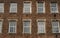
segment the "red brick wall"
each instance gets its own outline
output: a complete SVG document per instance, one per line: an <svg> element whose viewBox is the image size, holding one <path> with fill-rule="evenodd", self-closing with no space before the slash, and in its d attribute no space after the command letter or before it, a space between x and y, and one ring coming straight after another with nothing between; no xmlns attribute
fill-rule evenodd
<svg viewBox="0 0 60 38"><path fill-rule="evenodd" d="M3 23L4 21L3 25L3 29L1 35L0 33L0 38L57 38L54 36L56 35L51 32L51 19L55 18L54 17L54 14L51 14L50 11L50 4L49 6L50 2L57 2L58 4L59 14L56 14L56 19L60 19L60 0L0 0L0 2L6 3L5 4L4 3L5 7L4 13L1 13L0 15L0 19L4 19ZM31 24L32 28L32 33L30 34L23 34L22 31L23 33L23 28L22 19L32 19L32 26ZM46 19L46 34L37 34L37 24L36 20L38 19ZM9 34L8 31L8 19L18 19L17 24L18 22L17 27L17 33L15 34ZM23 14L23 1L32 1L32 14ZM36 5L36 1L45 1L45 6L46 12L43 14L37 14L36 9L37 11ZM17 2L18 4L18 12L15 14L9 13L9 9L10 5L9 7L10 2ZM58 33L58 38L60 38L60 35Z"/></svg>

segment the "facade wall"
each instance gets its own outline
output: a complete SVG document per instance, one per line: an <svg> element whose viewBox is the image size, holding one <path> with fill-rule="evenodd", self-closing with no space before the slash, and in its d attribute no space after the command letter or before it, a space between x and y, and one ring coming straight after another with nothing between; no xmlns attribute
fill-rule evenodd
<svg viewBox="0 0 60 38"><path fill-rule="evenodd" d="M0 15L0 19L3 19L3 24L2 33L0 34L0 38L56 38L56 34L53 34L51 28L52 28L51 25L51 19L54 19L54 13L53 15L50 11L50 2L57 2L58 4L59 13L57 14L56 15L55 19L60 19L60 0L0 0L0 2L3 2L5 7L4 8L4 13L1 13ZM46 19L46 33L44 34L37 34L37 24L36 20L39 19ZM29 34L25 34L21 33L23 32L23 26L22 19L31 19L32 21L32 25L31 23L32 28L31 29L32 31L31 32L33 33ZM17 23L17 33L13 34L9 34L8 31L8 27L9 23L8 25L8 19L17 19L18 20ZM23 14L23 1L32 1L32 13L30 14ZM41 14L37 14L36 9L37 11L36 2L38 1L45 1L45 11L46 9L45 13ZM17 7L18 11L17 13L9 13L9 7L11 6L9 6L11 2L16 2L18 5L18 9ZM60 34L58 34L58 38L60 38Z"/></svg>

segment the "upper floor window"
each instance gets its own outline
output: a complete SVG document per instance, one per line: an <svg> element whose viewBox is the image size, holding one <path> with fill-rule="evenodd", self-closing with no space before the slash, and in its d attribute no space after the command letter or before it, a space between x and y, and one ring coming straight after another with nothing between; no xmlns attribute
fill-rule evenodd
<svg viewBox="0 0 60 38"><path fill-rule="evenodd" d="M0 13L4 13L4 3L0 3Z"/></svg>
<svg viewBox="0 0 60 38"><path fill-rule="evenodd" d="M17 24L16 20L10 20L9 23L9 33L16 33L16 28Z"/></svg>
<svg viewBox="0 0 60 38"><path fill-rule="evenodd" d="M31 31L31 20L29 19L25 19L27 20L23 20L23 33L29 33L30 35Z"/></svg>
<svg viewBox="0 0 60 38"><path fill-rule="evenodd" d="M45 27L45 19L39 19L37 20L38 28L38 33L45 33L46 32Z"/></svg>
<svg viewBox="0 0 60 38"><path fill-rule="evenodd" d="M52 21L52 32L55 33L59 33L60 32L59 29L60 29L59 25L59 21Z"/></svg>
<svg viewBox="0 0 60 38"><path fill-rule="evenodd" d="M17 13L17 3L10 3L10 13Z"/></svg>
<svg viewBox="0 0 60 38"><path fill-rule="evenodd" d="M45 3L43 2L37 2L37 13L45 13Z"/></svg>
<svg viewBox="0 0 60 38"><path fill-rule="evenodd" d="M58 13L58 7L57 3L52 2L50 5L51 14L52 13Z"/></svg>
<svg viewBox="0 0 60 38"><path fill-rule="evenodd" d="M23 3L23 13L28 13L26 14L31 13L31 2L27 2L27 1Z"/></svg>

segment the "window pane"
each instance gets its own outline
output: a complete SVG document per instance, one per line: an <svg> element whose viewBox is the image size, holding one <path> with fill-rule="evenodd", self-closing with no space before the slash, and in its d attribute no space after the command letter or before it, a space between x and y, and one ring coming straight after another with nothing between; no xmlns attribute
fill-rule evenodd
<svg viewBox="0 0 60 38"><path fill-rule="evenodd" d="M16 22L9 22L9 33L15 33L16 31Z"/></svg>
<svg viewBox="0 0 60 38"><path fill-rule="evenodd" d="M31 27L30 22L31 21L26 20L23 22L23 32L26 33L30 33L31 29L30 25Z"/></svg>
<svg viewBox="0 0 60 38"><path fill-rule="evenodd" d="M10 27L10 32L15 32L15 27Z"/></svg>
<svg viewBox="0 0 60 38"><path fill-rule="evenodd" d="M58 25L59 27L59 22L52 22L52 29L53 33L58 33L59 32L59 28Z"/></svg>
<svg viewBox="0 0 60 38"><path fill-rule="evenodd" d="M30 26L30 21L24 21L24 26Z"/></svg>
<svg viewBox="0 0 60 38"><path fill-rule="evenodd" d="M51 6L52 7L56 7L56 3L52 3Z"/></svg>
<svg viewBox="0 0 60 38"><path fill-rule="evenodd" d="M24 27L24 33L30 33L30 27Z"/></svg>
<svg viewBox="0 0 60 38"><path fill-rule="evenodd" d="M53 13L57 13L58 11L57 3L51 3L51 12Z"/></svg>
<svg viewBox="0 0 60 38"><path fill-rule="evenodd" d="M37 10L38 13L43 13L44 11L44 3L42 2L38 2L37 5L38 5Z"/></svg>
<svg viewBox="0 0 60 38"><path fill-rule="evenodd" d="M11 22L9 23L11 27L12 25L14 27L16 24L16 22Z"/></svg>
<svg viewBox="0 0 60 38"><path fill-rule="evenodd" d="M41 13L43 12L43 8L38 8L38 12Z"/></svg>
<svg viewBox="0 0 60 38"><path fill-rule="evenodd" d="M38 7L43 7L43 3L38 3Z"/></svg>
<svg viewBox="0 0 60 38"><path fill-rule="evenodd" d="M10 6L10 12L15 12L16 14L17 10L17 3L11 3Z"/></svg>
<svg viewBox="0 0 60 38"><path fill-rule="evenodd" d="M56 11L58 9L54 7L53 7L51 11Z"/></svg>
<svg viewBox="0 0 60 38"><path fill-rule="evenodd" d="M4 12L4 3L0 3L0 12Z"/></svg>
<svg viewBox="0 0 60 38"><path fill-rule="evenodd" d="M0 34L2 31L2 21L0 21Z"/></svg>
<svg viewBox="0 0 60 38"><path fill-rule="evenodd" d="M38 33L45 33L45 22L38 22Z"/></svg>
<svg viewBox="0 0 60 38"><path fill-rule="evenodd" d="M30 13L31 11L31 3L30 2L26 3L28 2L24 2L24 10L23 8L25 14L26 13Z"/></svg>

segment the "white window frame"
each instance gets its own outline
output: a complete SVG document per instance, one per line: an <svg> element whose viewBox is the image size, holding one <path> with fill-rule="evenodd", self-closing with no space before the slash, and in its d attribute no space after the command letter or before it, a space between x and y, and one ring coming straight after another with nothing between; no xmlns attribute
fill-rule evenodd
<svg viewBox="0 0 60 38"><path fill-rule="evenodd" d="M35 4L37 4L36 8L37 6L37 13L45 13L45 2L41 2L43 3L43 12L38 12L38 2Z"/></svg>
<svg viewBox="0 0 60 38"><path fill-rule="evenodd" d="M16 22L15 31L16 32L10 32L10 24L9 26L8 33L16 33L17 31L17 19L8 19L9 23L11 21L15 21Z"/></svg>
<svg viewBox="0 0 60 38"><path fill-rule="evenodd" d="M55 22L58 22L58 30L59 32L58 33L60 33L60 22L59 21L60 19L51 19L51 22L53 22L53 20L59 20ZM56 32L53 32L53 27L52 27L52 33L56 33ZM51 24L53 24L51 23Z"/></svg>
<svg viewBox="0 0 60 38"><path fill-rule="evenodd" d="M31 34L31 19L24 19L22 20L23 22L23 35L24 33ZM30 27L29 25L30 29L30 33L24 32L24 21L30 21Z"/></svg>
<svg viewBox="0 0 60 38"><path fill-rule="evenodd" d="M0 13L4 13L4 3L0 3L1 4L3 4L3 11L0 12Z"/></svg>
<svg viewBox="0 0 60 38"><path fill-rule="evenodd" d="M17 13L17 3L10 3L10 8L9 12L12 13ZM16 11L12 11L11 9L13 8L11 6L12 4L16 4Z"/></svg>
<svg viewBox="0 0 60 38"><path fill-rule="evenodd" d="M1 31L0 29L1 32L0 33L2 33L3 21L3 19L0 19L1 23L2 21Z"/></svg>
<svg viewBox="0 0 60 38"><path fill-rule="evenodd" d="M53 2L51 3L50 4L50 12L53 13L59 13L58 10L58 3L56 3L56 8L57 10L56 11L52 11L51 8L52 8L51 5L53 3L55 2Z"/></svg>
<svg viewBox="0 0 60 38"><path fill-rule="evenodd" d="M32 2L30 1L24 1L23 4L23 13L26 14L31 14L32 12ZM29 2L30 4L30 12L25 12L24 9L24 2Z"/></svg>
<svg viewBox="0 0 60 38"><path fill-rule="evenodd" d="M38 21L42 21L45 22L44 29L45 27L44 32L45 34L46 32L46 19L37 19L37 26L38 28ZM39 33L37 28L37 35L38 34L40 34L40 31Z"/></svg>

